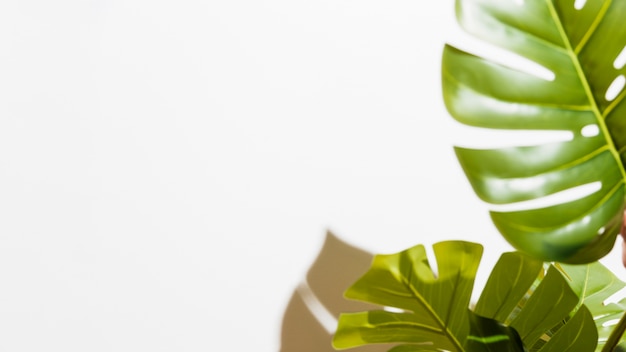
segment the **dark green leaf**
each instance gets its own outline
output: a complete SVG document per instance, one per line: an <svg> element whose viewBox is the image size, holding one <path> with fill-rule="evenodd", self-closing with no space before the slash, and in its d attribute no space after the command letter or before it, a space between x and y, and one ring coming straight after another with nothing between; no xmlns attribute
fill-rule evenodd
<svg viewBox="0 0 626 352"><path fill-rule="evenodd" d="M470 311L469 313L470 327L470 333L467 338L464 347L466 351L471 352L525 352L522 341L515 329L504 325L493 319L482 317Z"/></svg>
<svg viewBox="0 0 626 352"><path fill-rule="evenodd" d="M578 298L571 290L568 285L557 270L551 267L546 276L525 304L519 314L512 320L511 324L518 332L527 346L531 346L535 344L544 333L563 321L569 318L569 314L573 311L578 302Z"/></svg>
<svg viewBox="0 0 626 352"><path fill-rule="evenodd" d="M496 129L554 130L571 131L572 140L535 145L531 141L524 146L485 150L455 148L458 158L477 195L488 203L509 204L538 199L587 184L599 183L599 190L578 199L564 200L555 205L511 211L491 211L493 222L506 239L515 247L544 260L584 263L599 259L611 250L620 227L624 208L624 183L626 175L623 164L626 159L626 90L622 89L614 99L607 97L607 88L626 74L626 65L613 63L626 44L626 28L623 24L626 1L588 0L582 9L574 9L574 0L525 0L522 5L513 1L491 0L456 0L458 21L467 32L535 62L554 73L554 80L548 80L447 46L444 51L442 68L443 94L447 108L454 118L467 125Z"/></svg>
<svg viewBox="0 0 626 352"><path fill-rule="evenodd" d="M504 253L492 271L489 278L475 307L474 311L479 315L486 317L492 318L504 323L510 323L511 317L516 309L519 311L520 307L520 303L529 292L532 285L543 273L543 262L518 253Z"/></svg>
<svg viewBox="0 0 626 352"><path fill-rule="evenodd" d="M559 329L543 347L540 352L575 352L592 351L596 348L598 337L593 318L588 310L585 306L581 306L575 315L563 327Z"/></svg>

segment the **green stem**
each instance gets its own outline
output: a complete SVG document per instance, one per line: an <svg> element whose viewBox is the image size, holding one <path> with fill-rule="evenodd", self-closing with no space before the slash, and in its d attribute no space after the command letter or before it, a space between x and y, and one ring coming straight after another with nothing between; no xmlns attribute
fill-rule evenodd
<svg viewBox="0 0 626 352"><path fill-rule="evenodd" d="M621 318L617 325L612 331L608 339L601 352L612 352L619 342L626 331L626 312Z"/></svg>

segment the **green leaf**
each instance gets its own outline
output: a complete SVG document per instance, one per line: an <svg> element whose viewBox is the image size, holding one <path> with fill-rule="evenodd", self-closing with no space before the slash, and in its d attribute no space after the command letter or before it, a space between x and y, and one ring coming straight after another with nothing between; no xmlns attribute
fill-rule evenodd
<svg viewBox="0 0 626 352"><path fill-rule="evenodd" d="M623 64L613 62L626 46L626 28L623 24L626 1L587 0L583 8L575 9L573 0L525 0L521 5L514 1L492 0L456 0L457 20L468 33L530 60L552 72L555 79L550 80L473 55L449 46L444 49L442 67L443 95L447 109L456 120L467 125L495 129L520 130L568 130L573 136L571 140L536 145L531 141L522 146L484 150L456 147L456 154L474 190L481 199L491 204L511 204L539 199L584 185L598 184L599 191L573 199L565 198L553 205L529 207L514 211L494 210L490 214L496 227L514 247L544 260L574 263L586 263L599 259L611 250L621 225L625 194L626 126L626 91L622 89L616 97L607 97L607 88L623 79L626 69Z"/></svg>
<svg viewBox="0 0 626 352"><path fill-rule="evenodd" d="M577 352L594 351L597 344L598 336L593 319L589 311L585 306L581 306L576 313L563 327L559 329L543 347L538 351L543 352Z"/></svg>
<svg viewBox="0 0 626 352"><path fill-rule="evenodd" d="M559 269L564 273L570 286L580 298L579 305L584 304L590 311L596 323L596 327L599 335L599 342L596 351L601 351L604 346L606 341L613 330L617 326L617 321L623 316L626 311L626 297L615 303L605 303L606 300L626 286L626 284L618 279L611 271L598 262L595 262L587 265L559 265ZM626 348L626 337L622 336L620 340L623 349Z"/></svg>
<svg viewBox="0 0 626 352"><path fill-rule="evenodd" d="M534 351L566 351L574 341L577 352L590 352L594 350L598 340L593 318L585 306L579 305L579 297L571 288L563 276L554 266L550 266L544 276L543 263L519 253L505 253L501 257L491 274L475 308L475 313L484 317L494 319L515 329L521 338L525 346Z"/></svg>
<svg viewBox="0 0 626 352"><path fill-rule="evenodd" d="M561 322L569 318L569 314L573 311L577 304L578 298L571 290L568 285L555 268L551 267L545 277L516 317L512 321L510 325L517 329L526 346L532 346L537 343L544 333L557 325Z"/></svg>
<svg viewBox="0 0 626 352"><path fill-rule="evenodd" d="M512 312L520 310L520 304L525 298L534 283L543 276L543 262L518 253L503 253L491 273L489 278L475 307L474 311L481 316L492 318L504 323L510 324Z"/></svg>
<svg viewBox="0 0 626 352"><path fill-rule="evenodd" d="M479 352L525 352L522 341L517 332L514 328L506 326L493 319L482 317L470 311L469 313L470 325L470 333L466 339L464 347L466 351Z"/></svg>
<svg viewBox="0 0 626 352"><path fill-rule="evenodd" d="M333 343L335 348L342 349L373 343L401 343L394 351L436 351L440 349L451 351L463 351L462 345L469 331L467 308L470 300L475 276L482 252L482 245L458 241L439 242L433 246L437 262L438 274L434 273L430 266L424 246L419 245L397 254L376 256L369 271L354 284L346 293L346 297L369 302L388 307L393 307L401 311L395 312L381 310L341 315Z"/></svg>
<svg viewBox="0 0 626 352"><path fill-rule="evenodd" d="M594 318L559 270L551 264L545 271L544 263L518 252L503 254L491 274L473 312L467 309L478 264L482 251L481 245L464 242L451 241L434 244L434 250L438 265L438 274L434 273L430 266L423 246L417 246L397 254L376 256L370 269L346 293L347 297L377 304L388 309L346 314L341 315L333 343L334 347L340 349L379 343L397 344L390 352L431 351L457 351L474 352L497 351L526 351L539 352L564 351L594 352L598 339Z"/></svg>

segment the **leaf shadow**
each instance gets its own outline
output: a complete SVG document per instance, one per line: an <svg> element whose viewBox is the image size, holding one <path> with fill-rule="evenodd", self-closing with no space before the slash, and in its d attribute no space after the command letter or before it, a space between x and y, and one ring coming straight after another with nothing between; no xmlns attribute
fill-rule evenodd
<svg viewBox="0 0 626 352"><path fill-rule="evenodd" d="M350 245L328 231L322 249L308 271L306 277L299 287L295 289L283 315L281 335L281 352L331 352L335 351L331 344L337 320L340 313L361 311L375 309L377 306L344 298L344 291L367 271L373 259L373 255L363 250ZM378 352L387 351L392 345L369 345L351 349L356 352Z"/></svg>

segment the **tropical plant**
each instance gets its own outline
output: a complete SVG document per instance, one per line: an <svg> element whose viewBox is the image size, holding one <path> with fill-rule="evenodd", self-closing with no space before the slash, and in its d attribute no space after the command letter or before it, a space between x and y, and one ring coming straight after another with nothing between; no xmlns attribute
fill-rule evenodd
<svg viewBox="0 0 626 352"><path fill-rule="evenodd" d="M491 204L508 204L535 200L586 185L595 190L574 200L566 197L548 206L511 211L491 211L492 220L504 237L516 248L544 260L578 263L587 263L601 258L612 248L621 225L624 208L624 193L626 149L626 109L624 84L626 80L626 27L623 22L626 11L626 1L596 0L579 1L569 0L456 0L457 20L465 31L538 64L552 73L553 77L541 77L447 46L443 54L443 96L449 112L457 120L468 125L493 129L523 130L553 130L570 131L572 138L568 140L539 145L528 145L487 150L456 148L456 154L474 190L481 199Z"/></svg>
<svg viewBox="0 0 626 352"><path fill-rule="evenodd" d="M593 316L555 266L549 266L546 271L542 262L517 252L503 254L493 270L474 309L468 309L474 280L482 251L480 244L457 241L439 242L433 246L437 261L438 274L434 273L426 256L425 248L420 245L396 254L376 256L370 269L346 293L346 297L374 303L387 308L364 312L341 314L333 346L340 349L375 343L397 343L390 351L396 352L419 351L455 351L459 352L506 351L574 351L579 352L594 351L598 343L598 336ZM573 287L585 286L585 275L572 275ZM588 266L588 272L595 274L599 266Z"/></svg>
<svg viewBox="0 0 626 352"><path fill-rule="evenodd" d="M480 244L458 241L439 242L433 246L438 266L431 268L424 246L419 245L396 254L376 256L369 270L346 291L345 297L378 305L377 309L341 314L332 345L338 349L385 345L392 352L432 351L481 352L564 352L626 352L626 298L607 304L608 299L626 286L597 261L611 250L622 226L625 207L626 116L626 27L622 23L626 10L626 0L455 0L457 19L464 30L534 64L530 66L486 58L446 45L442 61L443 96L447 109L456 120L469 126L500 130L567 131L571 138L540 144L529 142L519 146L487 149L455 148L458 159L474 190L481 199L492 205L491 219L502 234L519 252L504 253L494 268L476 304L470 302L475 277L482 251Z"/></svg>

